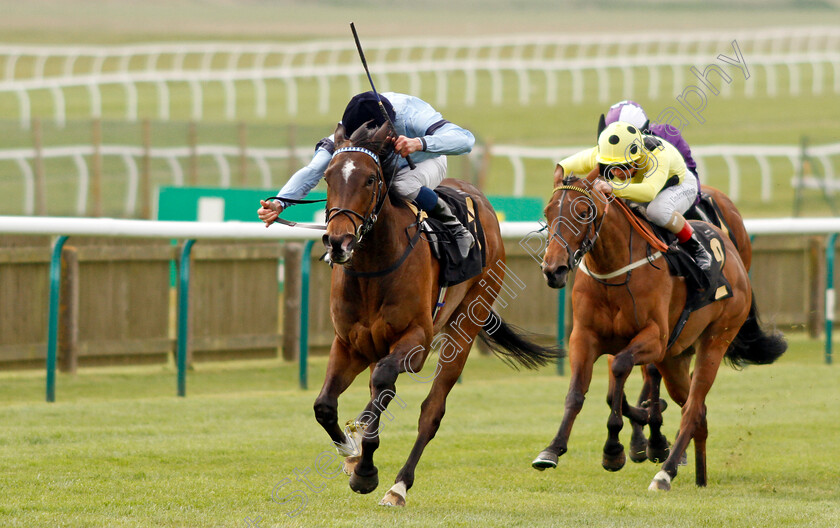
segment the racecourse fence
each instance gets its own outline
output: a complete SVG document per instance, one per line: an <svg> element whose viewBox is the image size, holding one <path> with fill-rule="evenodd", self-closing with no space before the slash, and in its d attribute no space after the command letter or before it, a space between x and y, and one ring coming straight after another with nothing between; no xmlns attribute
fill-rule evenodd
<svg viewBox="0 0 840 528"><path fill-rule="evenodd" d="M41 368L47 360L49 401L50 366L72 371L78 366L165 362L177 351L180 395L184 395L184 373L189 361L277 357L282 328L294 327L279 321L278 259L296 242L320 237L319 232L280 226L267 230L258 223L226 222L155 222L103 219L0 217L0 312L16 316L0 318L0 369ZM831 356L831 328L837 313L834 298L836 242L840 219L812 219L747 220L747 230L755 236L751 280L766 322L786 328L807 328L816 336L825 324L827 362ZM537 223L502 223L502 232L508 255L508 277L517 276L504 290L512 293L499 311L506 320L552 339L567 335L571 310L563 308L567 318L558 326L558 292L545 286L538 264L545 242ZM300 358L310 350L326 353L334 335L329 317L329 267L316 263L320 250L302 256L312 274L298 293L307 300L294 303L308 319L301 328ZM177 298L171 294L169 278L170 261L177 259L180 279ZM174 311L178 313L176 329L170 324ZM296 350L283 353L287 359L294 359ZM302 315L286 311L283 318ZM568 306L568 296L560 296L561 302ZM55 241L46 235L62 233ZM778 287L782 276L786 287Z"/></svg>
<svg viewBox="0 0 840 528"><path fill-rule="evenodd" d="M530 105L534 82L540 83L546 105L557 105L559 93L566 96L560 77L570 80L570 101L576 105L595 94L601 104L609 101L615 74L621 78L622 93L632 93L636 76L646 75L648 97L655 100L661 96L662 77L669 76L674 93L685 87L687 68L707 64L720 54L743 53L747 68L763 71L764 91L768 96L779 96L778 70L787 73L789 95L800 95L809 71L812 95L822 93L829 75L833 76L832 91L840 94L840 26L747 30L645 34L550 35L491 37L464 39L385 40L366 42L371 67L376 73L380 90L387 91L393 78L407 78L411 93L421 94L424 80L434 79L435 97L423 96L439 107L446 107L451 86L463 84L465 105L475 105L484 76L489 78L492 104L501 104L507 83L515 82L519 104ZM345 82L350 95L366 87L353 43L348 40L287 45L222 43L160 44L108 47L0 46L3 76L0 82L0 95L16 98L21 127L29 127L34 99L48 99L56 123L63 124L67 118L66 91L86 90L90 118L103 116L103 90L113 97L113 89L122 90L126 119L138 120L141 95L146 98L150 86L159 119L170 119L171 91L188 87L191 119L203 119L205 93L211 86L222 87L225 118L235 120L243 110L239 99L248 98L255 116L266 119L269 102L269 82L282 85L286 100L286 111L291 117L300 113L301 86L314 80L317 86L319 113L330 112L332 86ZM745 84L744 94L754 95L758 82L755 77ZM721 85L723 96L730 96L733 88L727 83Z"/></svg>
<svg viewBox="0 0 840 528"><path fill-rule="evenodd" d="M100 179L103 165L110 167L110 181L118 181L123 194L120 211L113 210L108 213L130 218L141 216L137 211L153 211L149 166L152 160L162 164L156 182L179 186L196 183L197 177L186 173L197 170L197 158L207 160L210 165L202 168L203 184L227 188L244 181L242 174L249 165L255 167L259 175L258 185L268 190L276 189L296 167L311 155L312 145L275 148L259 148L246 145L197 144L178 147L163 147L101 144L9 149L0 150L0 171L19 181L19 198L11 202L21 205L19 210L0 212L19 214L45 214L46 207L37 203L46 193L46 183L38 183L38 168L44 166L44 160L58 160L63 162L65 177L75 172L75 193L62 199L75 205L64 214L84 215L102 209L101 204L91 204L92 200L101 200L102 190L93 193L95 174ZM727 187L721 187L737 203L740 198L743 179L758 177L760 202L771 203L779 184L796 188L822 189L832 195L837 189L836 170L840 170L840 143L804 146L799 145L696 145L691 148L702 179L708 183L712 173L718 182L727 181ZM553 163L586 147L530 147L515 145L477 145L456 176L473 181L490 169L484 165L506 161L512 170L512 187L501 191L517 196L525 196L529 162L540 171L531 177L543 178L550 173ZM804 155L817 163L822 179L799 173ZM721 161L725 164L711 173L707 169L708 164Z"/></svg>

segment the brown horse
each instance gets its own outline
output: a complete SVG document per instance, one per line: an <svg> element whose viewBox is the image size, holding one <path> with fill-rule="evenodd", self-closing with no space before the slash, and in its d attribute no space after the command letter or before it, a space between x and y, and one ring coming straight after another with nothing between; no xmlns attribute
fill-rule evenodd
<svg viewBox="0 0 840 528"><path fill-rule="evenodd" d="M608 197L598 189L596 173L583 180L571 177L555 183L555 190L544 211L552 231L542 266L549 286L559 288L565 285L567 276L584 257L588 269L597 274L608 274L631 263L640 265L617 279L603 281L584 274L576 277L572 297L574 323L569 344L571 379L561 426L553 441L532 463L538 469L556 467L558 457L567 451L568 438L589 386L595 360L604 353L615 355L610 370L614 379L608 399L611 406L603 464L608 470L623 467L625 456L617 435L623 426L624 384L634 365L653 364L664 380L669 394L683 409L678 435L667 458L648 489L668 490L677 472L677 465L690 440L694 439L695 451L696 484L703 487L707 484L705 449L707 430L705 400L724 356L736 365L747 363L770 364L784 352L786 345L781 336L765 334L759 326L747 272L732 242L721 234L725 253L716 253L716 261L731 286L733 295L693 312L676 342L667 348L668 339L684 305L687 293L683 279L671 276L666 265L655 266L648 261L648 245L639 241L626 217L618 212L614 196ZM695 356L694 372L690 374L691 356ZM658 393L651 404L658 405Z"/></svg>
<svg viewBox="0 0 840 528"><path fill-rule="evenodd" d="M557 350L534 345L507 325L490 309L500 290L505 270L505 254L496 214L485 197L470 184L448 179L443 183L470 195L485 233L486 266L479 275L449 288L444 306L434 319L432 314L439 294L438 278L439 266L431 254L428 242L419 236L419 216L402 201L387 195L395 161L390 127L386 124L374 131L361 126L348 141L340 124L335 133L336 152L324 175L327 183L327 229L323 239L330 260L334 265L331 280L331 314L336 334L330 352L324 385L314 404L315 416L345 458L344 468L352 490L367 494L378 486L378 472L372 457L379 445L380 417L394 397L404 407L396 392L397 375L406 371L416 380L432 345L439 347L439 359L428 396L422 404L416 441L406 462L380 504L402 506L415 478L415 468L427 444L435 435L444 414L446 397L461 374L473 341L479 333L497 353L530 369L543 365L559 356ZM363 412L342 431L338 419L337 399L366 367L371 369L370 383L371 399Z"/></svg>
<svg viewBox="0 0 840 528"><path fill-rule="evenodd" d="M622 408L625 416L629 419L632 430L629 446L629 456L632 461L639 463L649 459L654 462L663 462L669 453L669 444L665 436L661 433L662 419L661 412L665 407L665 402L661 401L655 406L651 405L655 399L659 400L659 384L662 377L653 365L640 366L644 382L636 407L629 406L625 400ZM717 205L721 213L724 229L728 227L727 234L736 247L745 269L749 272L752 258L751 241L740 213L729 197L724 193L715 188L703 185L702 189ZM644 425L650 425L650 436L646 439L644 432ZM613 389L614 378L610 375L610 395ZM647 411L638 409L644 405L648 407ZM609 356L609 364L611 365L613 356Z"/></svg>

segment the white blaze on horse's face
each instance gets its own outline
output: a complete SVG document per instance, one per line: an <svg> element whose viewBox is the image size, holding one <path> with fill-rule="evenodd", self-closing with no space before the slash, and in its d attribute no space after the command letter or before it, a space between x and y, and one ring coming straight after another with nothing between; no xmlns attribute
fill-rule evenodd
<svg viewBox="0 0 840 528"><path fill-rule="evenodd" d="M342 175L346 184L349 182L349 179L356 167L352 160L347 160L344 164L341 171Z"/></svg>

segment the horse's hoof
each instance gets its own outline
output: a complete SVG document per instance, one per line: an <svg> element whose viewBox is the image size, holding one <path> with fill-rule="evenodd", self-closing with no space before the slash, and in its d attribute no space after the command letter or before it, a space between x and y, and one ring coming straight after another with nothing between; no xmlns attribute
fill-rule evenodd
<svg viewBox="0 0 840 528"><path fill-rule="evenodd" d="M653 480L649 486L648 490L653 491L670 491L671 487L671 479L670 475L661 469L656 475Z"/></svg>
<svg viewBox="0 0 840 528"><path fill-rule="evenodd" d="M532 467L540 471L547 469L551 469L556 468L559 456L549 451L545 450L540 453L532 462Z"/></svg>
<svg viewBox="0 0 840 528"><path fill-rule="evenodd" d="M388 491L378 505L384 506L403 507L406 505L405 499L406 489L405 485L401 483L397 483Z"/></svg>
<svg viewBox="0 0 840 528"><path fill-rule="evenodd" d="M651 462L658 463L663 463L667 459L670 454L670 444L666 442L662 445L656 446L649 444L646 450L647 457Z"/></svg>
<svg viewBox="0 0 840 528"><path fill-rule="evenodd" d="M350 457L346 457L342 464L342 469L345 474L349 476L352 475L362 456L354 456Z"/></svg>
<svg viewBox="0 0 840 528"><path fill-rule="evenodd" d="M687 452L688 451L684 451L678 463L678 466L686 466L688 465Z"/></svg>
<svg viewBox="0 0 840 528"><path fill-rule="evenodd" d="M623 468L626 463L626 458L623 446L619 445L619 450L612 454L608 454L605 450L602 460L602 465L604 469L614 472Z"/></svg>
<svg viewBox="0 0 840 528"><path fill-rule="evenodd" d="M641 439L637 441L631 440L629 448L629 456L631 460L635 463L639 463L643 462L647 460L647 454L646 452L648 444L647 439L641 436Z"/></svg>
<svg viewBox="0 0 840 528"><path fill-rule="evenodd" d="M376 489L378 485L378 470L374 468L374 472L368 476L360 476L354 469L354 471L349 480L349 486L354 492L362 494L368 494Z"/></svg>

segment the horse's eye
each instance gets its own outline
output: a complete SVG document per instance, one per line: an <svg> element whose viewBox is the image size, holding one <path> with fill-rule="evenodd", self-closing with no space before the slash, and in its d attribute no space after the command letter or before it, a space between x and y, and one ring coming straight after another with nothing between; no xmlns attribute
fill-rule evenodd
<svg viewBox="0 0 840 528"><path fill-rule="evenodd" d="M371 175L368 179L366 185L369 186L374 184L375 180L375 176L373 175Z"/></svg>

